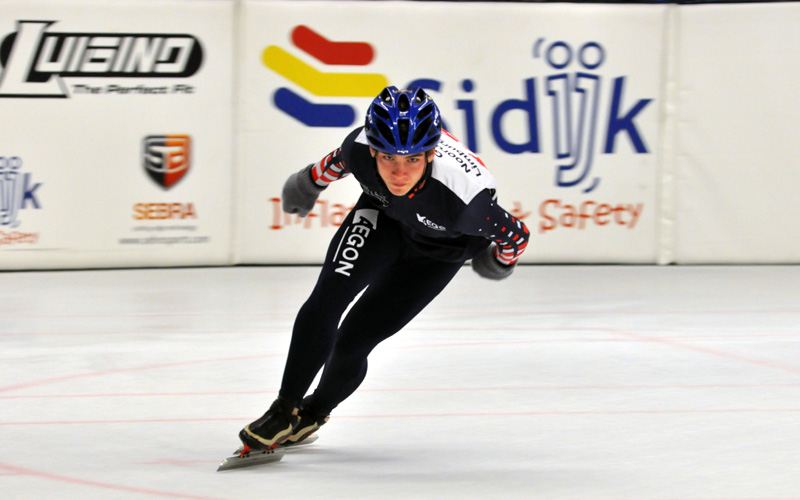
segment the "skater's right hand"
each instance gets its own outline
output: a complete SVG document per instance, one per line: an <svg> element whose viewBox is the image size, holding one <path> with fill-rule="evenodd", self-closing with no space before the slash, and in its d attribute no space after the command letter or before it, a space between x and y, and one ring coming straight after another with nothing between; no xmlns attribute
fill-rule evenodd
<svg viewBox="0 0 800 500"><path fill-rule="evenodd" d="M284 184L282 192L282 207L284 212L291 214L297 214L301 217L307 216L312 210L319 195L325 188L317 185L313 180L311 174L312 163L310 165L291 175Z"/></svg>

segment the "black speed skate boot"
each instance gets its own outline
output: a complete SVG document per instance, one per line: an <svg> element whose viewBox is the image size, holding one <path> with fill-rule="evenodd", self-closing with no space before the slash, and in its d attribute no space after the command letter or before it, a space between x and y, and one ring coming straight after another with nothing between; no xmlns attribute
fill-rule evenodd
<svg viewBox="0 0 800 500"><path fill-rule="evenodd" d="M239 434L240 440L252 449L265 450L273 449L290 437L294 428L299 421L294 402L279 395L269 409L262 417L244 427Z"/></svg>
<svg viewBox="0 0 800 500"><path fill-rule="evenodd" d="M322 411L315 407L313 403L313 396L307 396L301 403L298 413L299 421L295 426L293 432L283 445L289 446L296 445L300 443L312 434L328 421L330 417L327 411Z"/></svg>

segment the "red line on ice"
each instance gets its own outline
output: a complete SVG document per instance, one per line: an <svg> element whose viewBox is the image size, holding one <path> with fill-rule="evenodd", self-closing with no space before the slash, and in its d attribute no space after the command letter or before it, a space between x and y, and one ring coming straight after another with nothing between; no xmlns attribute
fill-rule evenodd
<svg viewBox="0 0 800 500"><path fill-rule="evenodd" d="M138 493L164 497L189 499L196 500L219 500L214 498L166 491L113 484L55 474L24 468L2 463L0 463L0 468L5 470L12 474L31 476L85 486Z"/></svg>

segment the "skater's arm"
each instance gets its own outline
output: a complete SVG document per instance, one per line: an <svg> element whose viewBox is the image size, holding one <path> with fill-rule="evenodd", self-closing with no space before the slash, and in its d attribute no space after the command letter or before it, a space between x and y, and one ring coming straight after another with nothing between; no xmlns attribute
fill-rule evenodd
<svg viewBox="0 0 800 500"><path fill-rule="evenodd" d="M337 148L318 162L314 164L311 169L311 174L313 182L318 186L323 189L333 182L345 177L350 174L342 156L341 148Z"/></svg>
<svg viewBox="0 0 800 500"><path fill-rule="evenodd" d="M289 177L283 186L282 197L282 206L285 213L296 214L302 217L307 216L313 208L319 195L331 183L350 174L341 156L341 149L338 148L318 162L307 166Z"/></svg>
<svg viewBox="0 0 800 500"><path fill-rule="evenodd" d="M475 197L466 209L460 225L466 226L468 234L482 235L494 243L473 259L472 266L475 271L483 277L491 279L503 279L511 274L519 258L526 248L529 240L529 231L523 222L509 213L499 205L489 189Z"/></svg>
<svg viewBox="0 0 800 500"><path fill-rule="evenodd" d="M482 234L496 244L495 257L499 263L509 266L514 265L526 248L529 240L529 231L523 222L509 213L493 200L487 211L487 227Z"/></svg>

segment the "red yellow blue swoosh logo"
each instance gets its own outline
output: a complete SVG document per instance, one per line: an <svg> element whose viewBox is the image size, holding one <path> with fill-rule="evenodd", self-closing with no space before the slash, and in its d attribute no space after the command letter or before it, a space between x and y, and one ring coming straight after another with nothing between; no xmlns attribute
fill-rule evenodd
<svg viewBox="0 0 800 500"><path fill-rule="evenodd" d="M343 72L327 71L327 66L365 66L372 62L375 53L371 45L365 42L349 42L331 41L310 28L301 25L294 28L292 34L292 43L299 49L324 65L322 69L312 66L283 48L274 45L266 47L261 54L261 60L265 66L310 94L321 97L373 97L389 84L387 78L383 74L371 73ZM342 127L352 125L355 120L355 111L350 105L315 103L307 100L297 93L288 88L282 87L277 90L273 98L275 105L282 111L309 126L322 127Z"/></svg>

